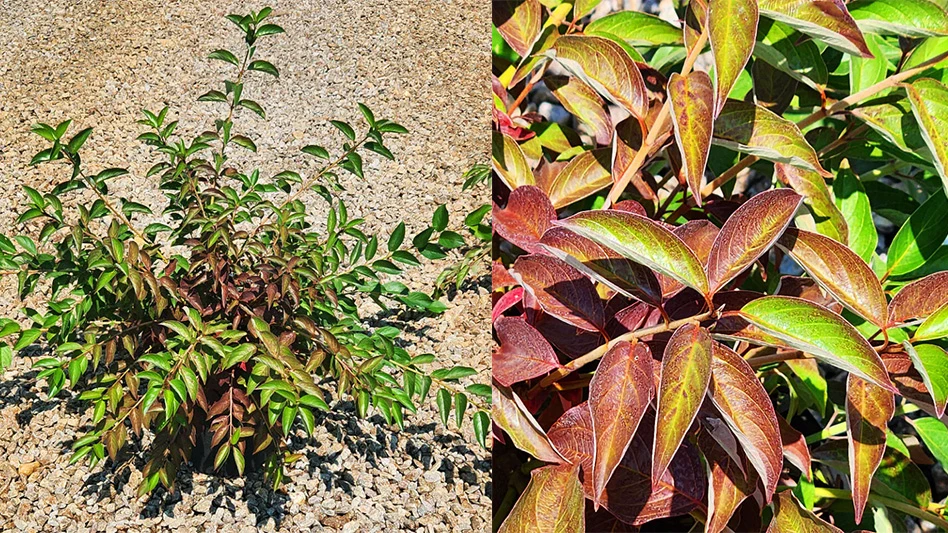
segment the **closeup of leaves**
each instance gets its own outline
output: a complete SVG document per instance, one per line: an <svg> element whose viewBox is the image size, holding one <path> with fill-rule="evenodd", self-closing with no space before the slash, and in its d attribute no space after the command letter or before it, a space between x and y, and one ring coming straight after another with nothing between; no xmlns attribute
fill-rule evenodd
<svg viewBox="0 0 948 533"><path fill-rule="evenodd" d="M124 445L150 432L140 494L151 493L159 484L171 490L182 462L233 475L260 468L275 488L284 480L284 465L302 458L287 447L292 433L311 435L321 416L337 399L352 398L360 418L375 412L400 429L424 401L437 406L445 425L471 424L483 445L488 432L490 389L485 385L460 385L459 380L477 373L469 367L440 367L434 354L410 354L399 326L369 327L358 312L358 302L372 299L383 308L439 315L447 306L432 294L410 290L403 281L423 260L439 259L466 241L449 227L448 212L442 205L433 215L431 226L411 237L401 222L386 237L363 232L364 219L349 216L338 177L342 171L363 178L363 157L394 158L384 141L408 130L359 104L364 126L332 121L339 148L309 144L301 151L322 165L309 177L289 169L268 177L237 164L247 153L262 149L253 138L253 121L266 119L265 105L251 98L252 80L279 76L279 67L259 57L260 45L285 32L269 21L270 7L245 15L227 15L243 36L242 50L215 50L208 56L232 72L219 88L200 95L221 117L196 137L184 137L168 108L142 112L140 141L152 149L156 160L147 173L164 194L164 209L159 213L110 191L110 180L129 173L120 167L93 171L80 155L92 129L70 132L71 122L35 125L32 130L50 144L31 160L67 171L47 192L24 186L28 202L17 220L19 234L0 236L0 275L16 277L19 296L42 295L45 308L22 307L22 317L0 318L0 368L8 367L19 351L41 352L34 365L52 397L68 389L92 409L91 425L72 445L72 462L120 461Z"/></svg>
<svg viewBox="0 0 948 533"><path fill-rule="evenodd" d="M944 466L948 456L948 188L948 16L945 3L931 0L684 0L640 3L644 11L614 11L615 3L596 0L504 0L494 2L492 55L493 303L493 530L498 531L928 531L948 528Z"/></svg>

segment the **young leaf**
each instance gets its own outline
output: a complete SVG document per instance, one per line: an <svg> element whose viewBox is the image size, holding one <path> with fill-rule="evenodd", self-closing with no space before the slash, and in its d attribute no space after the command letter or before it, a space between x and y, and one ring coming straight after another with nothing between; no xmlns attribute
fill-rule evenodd
<svg viewBox="0 0 948 533"><path fill-rule="evenodd" d="M715 101L713 117L720 114L730 92L751 55L756 39L759 15L757 0L716 0L711 2L708 18L709 39L714 59L715 73Z"/></svg>
<svg viewBox="0 0 948 533"><path fill-rule="evenodd" d="M948 87L934 79L924 78L903 86L908 94L913 113L921 128L922 135L928 148L934 157L934 163L943 183L944 193L948 195L948 133ZM947 17L942 10L942 16Z"/></svg>
<svg viewBox="0 0 948 533"><path fill-rule="evenodd" d="M948 352L939 346L932 344L918 344L914 346L907 341L903 341L903 347L910 357L915 368L921 376L930 395L937 417L942 417L948 404Z"/></svg>
<svg viewBox="0 0 948 533"><path fill-rule="evenodd" d="M773 518L765 533L800 532L798 533L844 533L841 529L824 521L808 510L802 507L789 490L779 493L773 502Z"/></svg>
<svg viewBox="0 0 948 533"><path fill-rule="evenodd" d="M545 462L562 463L568 462L557 450L534 418L523 404L519 397L511 389L502 386L495 382L493 386L492 403L492 414L493 422L507 433L516 447Z"/></svg>
<svg viewBox="0 0 948 533"><path fill-rule="evenodd" d="M549 343L535 328L519 317L500 317L493 323L500 346L492 355L492 374L494 379L504 386L510 386L515 383L536 377L561 367L558 359Z"/></svg>
<svg viewBox="0 0 948 533"><path fill-rule="evenodd" d="M674 234L646 217L630 213L611 210L607 211L584 212L554 223L613 250L633 261L643 264L704 294L708 294L708 280L701 263L693 252Z"/></svg>
<svg viewBox="0 0 948 533"><path fill-rule="evenodd" d="M868 498L872 478L882 459L885 448L887 425L893 414L895 407L894 397L892 393L854 375L850 374L847 381L847 391L846 412L847 416L850 470L856 523L860 523Z"/></svg>
<svg viewBox="0 0 948 533"><path fill-rule="evenodd" d="M493 229L504 239L530 253L538 253L543 251L537 244L543 235L552 225L551 221L556 220L556 213L549 199L537 186L519 186L510 193L506 207L502 210L495 204L492 211L493 223Z"/></svg>
<svg viewBox="0 0 948 533"><path fill-rule="evenodd" d="M784 250L825 290L832 295L845 306L881 329L887 326L887 301L881 285L868 264L848 248L834 240L815 233L789 228L777 243Z"/></svg>
<svg viewBox="0 0 948 533"><path fill-rule="evenodd" d="M759 7L762 15L784 23L832 47L849 54L867 57L871 56L863 35L850 14L842 0L759 0Z"/></svg>
<svg viewBox="0 0 948 533"><path fill-rule="evenodd" d="M637 343L633 346L627 342L620 342L605 354L590 384L589 401L593 432L592 477L594 507L597 511L602 502L602 495L613 473L625 454L653 396L652 359L650 351L644 343Z"/></svg>
<svg viewBox="0 0 948 533"><path fill-rule="evenodd" d="M656 420L652 468L652 482L660 481L691 426L706 394L711 377L712 339L707 330L694 324L687 324L677 329L667 343L661 363L660 383L657 394Z"/></svg>
<svg viewBox="0 0 948 533"><path fill-rule="evenodd" d="M902 324L914 319L926 318L942 307L948 304L948 271L942 271L930 275L906 285L894 296L888 306L889 326Z"/></svg>
<svg viewBox="0 0 948 533"><path fill-rule="evenodd" d="M892 239L886 259L887 273L891 276L898 276L910 273L925 264L938 250L948 236L948 192L939 191L934 194L913 213Z"/></svg>
<svg viewBox="0 0 948 533"><path fill-rule="evenodd" d="M584 330L601 331L605 325L604 306L591 281L577 270L566 263L553 257L538 255L519 256L510 272L526 291L536 298L539 304L544 311L566 322Z"/></svg>
<svg viewBox="0 0 948 533"><path fill-rule="evenodd" d="M708 395L743 448L749 460L760 475L764 488L763 498L769 502L776 488L782 467L782 445L777 418L771 400L750 365L737 354L722 344L715 342L713 346L713 357L711 369L711 379Z"/></svg>
<svg viewBox="0 0 948 533"><path fill-rule="evenodd" d="M697 71L684 76L673 73L668 83L668 96L670 103L676 142L680 151L683 163L681 171L698 206L703 205L700 190L709 153L713 129L714 93L710 78L705 72Z"/></svg>
<svg viewBox="0 0 948 533"><path fill-rule="evenodd" d="M508 135L494 131L492 135L492 161L494 170L511 191L521 186L528 185L535 185L536 181L532 171L518 143Z"/></svg>
<svg viewBox="0 0 948 533"><path fill-rule="evenodd" d="M843 369L892 392L896 392L878 355L862 335L842 317L818 305L803 299L781 296L766 296L747 303L739 312L740 316L766 333L775 337L789 346L810 354L833 366Z"/></svg>
<svg viewBox="0 0 948 533"><path fill-rule="evenodd" d="M621 46L609 39L595 36L568 35L558 38L553 47L556 59L570 72L584 81L602 95L613 101L637 117L644 118L648 111L648 98L644 81L641 72L632 59Z"/></svg>
<svg viewBox="0 0 948 533"><path fill-rule="evenodd" d="M523 493L514 505L506 519L501 525L497 533L527 533L537 531L556 533L583 533L585 529L585 512L583 491L578 476L578 465L549 465L532 471L530 481Z"/></svg>
<svg viewBox="0 0 948 533"><path fill-rule="evenodd" d="M711 293L716 292L750 266L774 244L788 226L803 198L790 189L778 189L764 192L753 197L739 208L728 218L714 242L709 256L707 270Z"/></svg>

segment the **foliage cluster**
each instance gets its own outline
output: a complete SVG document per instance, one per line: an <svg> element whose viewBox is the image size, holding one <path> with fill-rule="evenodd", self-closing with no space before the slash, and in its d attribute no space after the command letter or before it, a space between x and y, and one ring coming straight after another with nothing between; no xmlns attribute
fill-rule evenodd
<svg viewBox="0 0 948 533"><path fill-rule="evenodd" d="M145 177L156 179L167 201L160 215L109 190L110 180L128 173L120 167L90 172L81 155L90 127L68 136L69 120L55 126L37 124L32 130L51 144L33 157L32 164L59 162L70 170L65 178L46 193L24 186L29 204L16 220L22 232L11 237L0 235L1 274L17 277L20 298L41 291L46 298L42 310L24 307L22 320L0 319L0 366L7 367L15 353L37 343L49 350L34 363L53 397L67 387L92 407L92 427L73 443L72 461L116 460L129 439L153 432L140 491L147 494L160 484L171 490L181 462L192 460L242 474L250 467L261 468L276 487L284 478L284 465L300 458L288 448L290 434L302 428L309 436L331 399L328 387L354 399L360 417L375 409L388 423L403 427L406 416L433 393L444 424L471 419L482 443L488 426L487 385L460 386L457 381L476 372L468 367L437 368L434 354L410 355L398 326L366 327L356 307L361 298L371 298L385 309L438 314L446 307L427 293L410 290L401 280L405 270L465 245L465 237L448 229L448 211L438 207L429 227L407 240L404 222L384 238L362 232L364 220L348 215L337 172L344 171L363 178L363 156L370 151L392 160L386 137L408 132L402 125L377 117L363 104L364 133L344 121L331 121L344 139L336 151L312 143L301 150L320 161L321 167L309 177L288 169L266 179L258 170L241 170L239 150L257 152L256 141L236 129L237 118L267 117L263 105L249 98L248 81L255 75L280 76L277 67L258 56L258 44L285 31L268 20L271 8L248 14L226 16L243 34L243 50L215 50L209 57L233 67L233 74L218 88L199 97L223 112L208 130L192 138L185 137L167 109L143 112L141 141L154 149L157 159ZM312 190L325 201L314 217L303 197Z"/></svg>
<svg viewBox="0 0 948 533"><path fill-rule="evenodd" d="M933 462L948 464L948 431L942 419L948 399L948 129L948 17L944 1L914 0L695 0L674 2L678 20L670 21L642 12L616 12L591 21L598 0L514 0L493 3L494 334L493 383L495 529L503 531L772 531L904 530L906 520L922 519L948 529L943 501L929 480ZM569 117L555 122L537 112L536 100L561 106Z"/></svg>

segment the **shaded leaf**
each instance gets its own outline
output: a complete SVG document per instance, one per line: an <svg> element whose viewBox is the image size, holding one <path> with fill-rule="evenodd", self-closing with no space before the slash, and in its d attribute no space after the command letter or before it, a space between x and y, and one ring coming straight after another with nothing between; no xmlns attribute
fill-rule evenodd
<svg viewBox="0 0 948 533"><path fill-rule="evenodd" d="M710 3L708 18L709 40L713 54L715 70L715 94L714 117L719 115L739 75L749 59L755 44L759 17L757 0L716 0Z"/></svg>
<svg viewBox="0 0 948 533"><path fill-rule="evenodd" d="M755 46L754 57L763 61L774 68L807 85L814 88L825 86L828 80L827 68L821 55L819 47L811 40L806 40L797 32L783 23L764 19L760 22L758 30L758 41Z"/></svg>
<svg viewBox="0 0 948 533"><path fill-rule="evenodd" d="M537 245L543 235L552 225L551 221L556 220L556 213L548 198L537 186L521 186L514 189L509 196L507 204L504 209L499 209L495 203L492 213L493 229L504 239L528 252L535 253L541 250Z"/></svg>
<svg viewBox="0 0 948 533"><path fill-rule="evenodd" d="M863 105L852 110L852 114L862 120L885 140L891 143L904 152L921 155L930 160L929 150L926 145L917 121L912 117L911 105L907 99L896 95L890 95L885 97L871 100Z"/></svg>
<svg viewBox="0 0 948 533"><path fill-rule="evenodd" d="M668 82L668 93L675 136L683 162L681 171L698 206L703 205L700 191L710 149L713 127L714 94L711 80L706 73L697 71L685 76L673 73Z"/></svg>
<svg viewBox="0 0 948 533"><path fill-rule="evenodd" d="M868 57L870 54L863 35L847 8L843 0L759 0L759 6L762 15L784 23L825 43L830 46L846 53Z"/></svg>
<svg viewBox="0 0 948 533"><path fill-rule="evenodd" d="M740 504L756 490L758 477L756 472L746 460L746 456L736 449L729 452L705 431L698 434L698 445L707 462L709 477L708 519L705 529L708 533L718 533L724 530ZM732 453L737 455L739 459L732 458Z"/></svg>
<svg viewBox="0 0 948 533"><path fill-rule="evenodd" d="M613 133L612 121L603 101L596 91L576 77L547 76L543 79L545 84L568 112L590 127L598 145L606 145L611 142Z"/></svg>
<svg viewBox="0 0 948 533"><path fill-rule="evenodd" d="M508 387L515 383L542 375L561 366L557 357L549 343L539 332L520 317L500 317L493 323L500 346L492 355L492 377L501 384Z"/></svg>
<svg viewBox="0 0 948 533"><path fill-rule="evenodd" d="M939 346L932 344L919 344L914 346L905 340L903 347L911 359L915 368L922 378L924 383L930 394L937 417L942 417L948 404L948 352Z"/></svg>
<svg viewBox="0 0 948 533"><path fill-rule="evenodd" d="M566 35L559 38L553 46L556 59L569 71L599 92L637 117L644 118L648 110L648 99L642 74L630 56L616 43L606 38L593 36Z"/></svg>
<svg viewBox="0 0 948 533"><path fill-rule="evenodd" d="M534 297L545 312L579 328L591 331L600 331L605 326L604 307L591 281L580 272L566 263L554 257L538 255L519 256L510 271L511 275Z"/></svg>
<svg viewBox="0 0 948 533"><path fill-rule="evenodd" d="M562 463L566 462L563 456L558 452L542 429L524 405L520 399L510 388L504 387L495 382L493 386L492 403L492 416L493 422L507 433L516 447L543 461L553 463Z"/></svg>
<svg viewBox="0 0 948 533"><path fill-rule="evenodd" d="M526 488L499 529L497 533L530 533L534 532L553 533L581 533L585 532L584 500L582 488L578 478L578 466L568 465L551 465L536 469L531 472L531 479Z"/></svg>
<svg viewBox="0 0 948 533"><path fill-rule="evenodd" d="M937 252L948 235L948 193L940 193L933 195L914 212L899 230L891 242L886 259L887 272L891 277L910 273L920 267Z"/></svg>
<svg viewBox="0 0 948 533"><path fill-rule="evenodd" d="M778 415L778 421L779 425L784 457L792 464L802 471L808 480L812 480L811 458L807 444L804 435L791 426L783 417Z"/></svg>
<svg viewBox="0 0 948 533"><path fill-rule="evenodd" d="M847 393L846 412L847 416L850 470L854 505L857 523L861 522L862 517L868 498L872 478L882 459L885 448L887 425L893 414L895 407L894 397L892 393L850 373L847 383Z"/></svg>

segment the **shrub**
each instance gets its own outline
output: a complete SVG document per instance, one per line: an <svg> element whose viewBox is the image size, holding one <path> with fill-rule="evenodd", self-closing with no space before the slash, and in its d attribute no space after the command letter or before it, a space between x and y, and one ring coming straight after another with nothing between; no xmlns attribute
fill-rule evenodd
<svg viewBox="0 0 948 533"><path fill-rule="evenodd" d="M460 235L448 229L448 214L443 205L434 213L431 226L409 240L402 222L385 239L361 231L363 220L348 216L337 175L341 170L363 177L363 155L372 152L393 159L384 142L388 135L406 133L406 129L359 104L366 126L363 132L343 121L331 121L344 138L338 151L311 144L301 150L321 161L322 167L310 177L288 170L266 179L256 170L241 170L232 154L240 150L257 151L255 141L234 127L247 111L266 118L263 105L251 99L246 83L258 73L279 77L277 67L258 56L258 43L284 31L268 21L269 7L257 13L227 16L245 36L243 51L215 50L209 57L233 66L233 76L198 98L223 110L211 129L190 140L181 136L167 109L143 112L141 141L153 148L159 159L146 174L158 181L168 203L158 218L147 207L109 192L109 181L128 172L118 167L91 173L79 154L92 129L67 136L70 123L36 125L32 130L52 144L34 157L31 163L64 162L72 172L47 193L24 187L29 202L16 223L40 231L0 237L0 270L17 277L20 297L42 289L47 298L45 310L23 308L28 328L11 319L0 319L0 364L9 366L14 353L38 342L52 350L34 364L53 397L67 386L92 405L92 428L73 443L72 463L84 459L93 466L107 456L114 462L128 439L153 431L140 491L147 494L160 484L171 489L182 461L212 462L215 470L229 463L239 474L258 464L276 487L283 481L285 464L300 458L286 447L294 426L312 435L318 410L327 410L328 387L354 398L361 417L374 408L388 423L403 427L405 412L414 413L434 385L442 420L447 425L452 404L458 425L473 412L475 432L483 442L488 417L478 396L489 396L486 385L459 388L457 381L475 372L468 367L426 369L436 362L433 354L410 355L394 325L371 329L364 325L356 307L360 299L371 298L383 307L439 314L446 306L423 292L411 291L398 279L424 258L437 259L464 243ZM316 223L302 195L312 190L324 199ZM92 201L65 202L68 194L81 194Z"/></svg>
<svg viewBox="0 0 948 533"><path fill-rule="evenodd" d="M754 0L676 2L677 22L638 11L589 16L599 1L520 0L495 3L493 52L494 294L493 329L498 343L493 358L495 527L503 531L626 531L642 526L655 531L778 531L901 530L919 518L945 528L941 467L947 460L948 429L940 420L948 400L948 197L947 120L948 14L925 0L841 2Z"/></svg>

